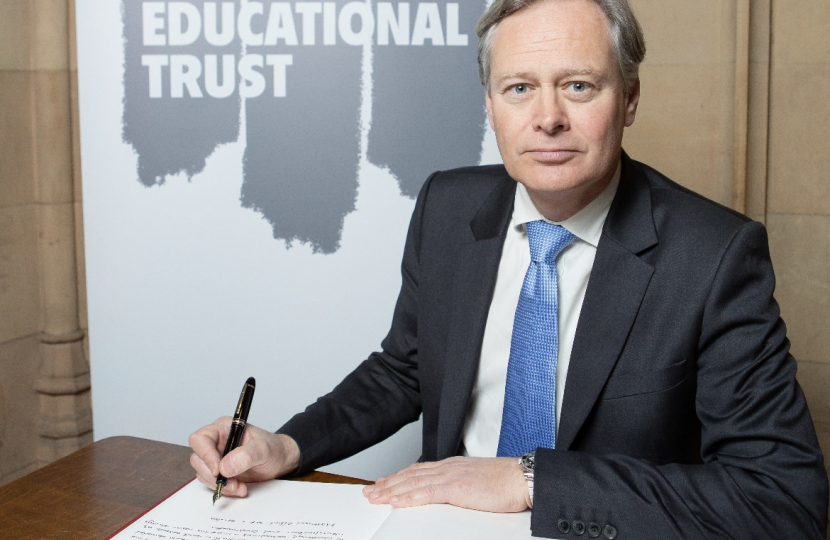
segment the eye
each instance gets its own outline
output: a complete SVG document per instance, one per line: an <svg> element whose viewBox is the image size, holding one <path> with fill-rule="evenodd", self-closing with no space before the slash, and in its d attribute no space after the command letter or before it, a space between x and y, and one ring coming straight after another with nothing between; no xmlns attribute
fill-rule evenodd
<svg viewBox="0 0 830 540"><path fill-rule="evenodd" d="M582 82L574 82L569 84L571 90L575 92L576 93L582 93L586 92L589 88L589 84Z"/></svg>
<svg viewBox="0 0 830 540"><path fill-rule="evenodd" d="M513 85L510 89L511 92L515 94L520 95L527 93L529 89L528 85L520 83L520 84Z"/></svg>

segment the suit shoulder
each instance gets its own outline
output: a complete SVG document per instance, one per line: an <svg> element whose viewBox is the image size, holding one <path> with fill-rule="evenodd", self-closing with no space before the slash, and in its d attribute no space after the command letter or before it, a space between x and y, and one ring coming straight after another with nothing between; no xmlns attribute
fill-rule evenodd
<svg viewBox="0 0 830 540"><path fill-rule="evenodd" d="M488 165L484 166L474 166L434 172L425 183L422 195L430 206L450 206L456 213L465 214L465 208L471 212L477 209L483 202L495 189L515 184L514 180L508 175L503 165Z"/></svg>
<svg viewBox="0 0 830 540"><path fill-rule="evenodd" d="M657 214L663 212L674 221L681 221L688 225L696 225L706 229L733 230L741 227L752 220L748 217L677 183L655 169L645 164L634 161L649 183L653 199L654 209ZM659 214L654 216L659 219Z"/></svg>
<svg viewBox="0 0 830 540"><path fill-rule="evenodd" d="M485 190L493 186L510 178L503 165L486 165L482 166L472 166L434 172L431 178L433 184L439 184L443 189Z"/></svg>

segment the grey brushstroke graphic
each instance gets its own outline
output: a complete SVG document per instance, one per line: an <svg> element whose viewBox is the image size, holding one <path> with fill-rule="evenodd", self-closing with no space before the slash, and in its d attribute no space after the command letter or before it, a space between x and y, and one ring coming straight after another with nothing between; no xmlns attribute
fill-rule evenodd
<svg viewBox="0 0 830 540"><path fill-rule="evenodd" d="M172 47L168 46L144 47L142 35L142 1L126 0L122 3L125 40L123 140L134 148L138 156L138 175L140 182L146 186L163 184L166 176L184 172L189 178L205 169L205 159L220 145L238 140L240 99L238 92L225 99L184 97L170 98L169 73L163 82L163 99L149 98L149 69L142 65L142 54L160 55L183 54L203 58L205 54L233 54L238 57L241 52L241 43L238 36L228 45L221 47L210 46L202 36L193 45ZM190 2L201 6L202 1Z"/></svg>
<svg viewBox="0 0 830 540"><path fill-rule="evenodd" d="M469 0L460 2L460 33L468 35L468 45L436 47L424 46L395 47L375 45L373 59L374 72L372 122L367 153L371 163L388 168L398 181L401 193L412 198L416 197L425 179L433 171L477 164L481 153L481 143L485 130L483 88L478 80L477 63L477 40L474 29L476 20L486 8L486 2ZM439 3L440 9L444 12L444 3Z"/></svg>
<svg viewBox="0 0 830 540"><path fill-rule="evenodd" d="M310 245L315 253L328 254L339 250L344 218L355 209L360 151L361 61L364 47L344 44L338 34L337 45L324 45L322 23L318 18L315 45L248 46L247 55L293 54L293 61L286 69L286 97L274 97L271 66L258 67L267 83L264 93L246 100L246 139L240 205L256 210L271 224L274 238L285 241L288 248L295 241ZM478 163L484 130L482 89L477 80L474 23L487 4L479 0L460 0L460 33L469 35L467 46L434 46L428 41L422 46L373 45L373 94L372 119L367 151L370 162L389 169L397 180L402 194L414 198L428 174L435 170ZM145 46L143 42L142 0L123 0L125 58L124 141L132 145L138 156L138 180L146 186L163 184L166 176L183 172L190 178L204 169L206 158L220 145L237 140L239 129L240 98L238 89L225 99L209 96L205 91L205 69L198 80L205 97L170 97L169 66L165 67L162 98L149 98L149 68L142 64L142 55L192 55L202 60L206 55L234 54L237 62L243 52L237 32L231 44L219 47L208 44L202 34L191 46ZM255 17L252 31L264 32L266 17ZM410 35L419 3L411 2ZM446 2L437 2L445 24ZM205 0L188 0L201 11ZM300 33L301 17L296 16L295 26ZM336 1L338 13L347 0ZM238 15L240 2L233 2Z"/></svg>
<svg viewBox="0 0 830 540"><path fill-rule="evenodd" d="M295 240L310 244L315 253L334 253L340 246L344 217L355 209L360 143L361 62L363 48L344 44L324 45L319 27L315 46L265 48L277 54L293 54L293 64L288 69L286 98L275 98L267 92L256 98L246 100L247 145L244 160L244 180L241 197L242 205L260 212L272 226L274 238L286 240L289 246Z"/></svg>

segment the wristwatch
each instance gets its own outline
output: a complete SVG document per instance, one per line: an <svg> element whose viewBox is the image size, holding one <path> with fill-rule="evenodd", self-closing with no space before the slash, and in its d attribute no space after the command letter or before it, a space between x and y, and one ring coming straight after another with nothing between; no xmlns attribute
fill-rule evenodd
<svg viewBox="0 0 830 540"><path fill-rule="evenodd" d="M523 474L527 482L530 502L532 508L534 493L534 477L535 455L536 451L532 450L523 455L520 459L519 463L523 470Z"/></svg>

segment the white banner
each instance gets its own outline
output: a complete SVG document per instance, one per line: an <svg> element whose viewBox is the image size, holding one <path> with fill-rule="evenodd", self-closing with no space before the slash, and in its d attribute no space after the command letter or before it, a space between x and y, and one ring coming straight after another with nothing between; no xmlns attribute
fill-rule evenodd
<svg viewBox="0 0 830 540"><path fill-rule="evenodd" d="M408 222L419 187L431 171L499 160L484 112L483 90L477 78L474 24L487 2L316 2L76 0L85 237L95 438L126 434L186 445L188 433L219 416L231 414L244 380L255 375L258 385L249 421L271 431L330 389L380 344L387 331L400 282L399 265ZM413 424L377 447L326 470L372 479L418 459L421 427Z"/></svg>

